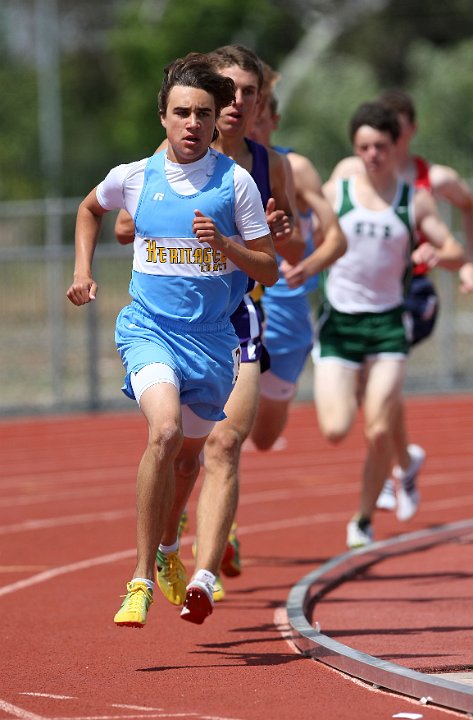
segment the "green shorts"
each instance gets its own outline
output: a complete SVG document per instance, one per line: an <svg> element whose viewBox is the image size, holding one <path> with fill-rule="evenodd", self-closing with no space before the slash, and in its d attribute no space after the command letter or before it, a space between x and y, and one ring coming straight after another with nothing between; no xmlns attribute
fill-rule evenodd
<svg viewBox="0 0 473 720"><path fill-rule="evenodd" d="M337 357L353 363L360 364L369 357L384 354L400 357L408 354L409 345L404 324L405 311L402 305L390 311L378 313L361 313L351 314L340 312L325 304L321 309L319 318L318 331L319 348L318 357Z"/></svg>

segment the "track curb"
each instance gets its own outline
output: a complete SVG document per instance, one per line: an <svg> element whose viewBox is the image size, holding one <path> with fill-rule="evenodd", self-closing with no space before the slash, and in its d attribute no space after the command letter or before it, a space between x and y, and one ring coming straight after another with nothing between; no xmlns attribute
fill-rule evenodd
<svg viewBox="0 0 473 720"><path fill-rule="evenodd" d="M323 634L317 624L314 628L307 619L318 600L328 593L330 589L348 580L365 568L392 556L404 554L457 539L473 533L473 519L458 522L412 533L400 535L390 540L377 542L366 547L350 551L334 558L305 576L294 586L289 594L286 607L292 640L300 652L338 670L379 687L417 698L424 704L429 703L473 714L473 689L460 683L418 672L358 651Z"/></svg>

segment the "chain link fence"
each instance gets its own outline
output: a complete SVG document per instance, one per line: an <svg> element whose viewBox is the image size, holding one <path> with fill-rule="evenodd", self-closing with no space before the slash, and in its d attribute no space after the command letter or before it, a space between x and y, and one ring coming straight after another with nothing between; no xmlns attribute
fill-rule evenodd
<svg viewBox="0 0 473 720"><path fill-rule="evenodd" d="M0 368L1 379L0 416L34 413L131 409L134 405L120 392L124 371L114 343L114 324L119 310L129 301L128 286L131 269L132 246L119 246L113 235L114 214L106 214L95 258L94 275L100 287L96 302L77 308L64 296L72 278L74 255L73 241L75 217L80 199L51 199L38 201L0 203L0 295L1 317ZM441 312L434 336L414 350L408 364L407 391L414 393L473 390L473 297L459 294L456 274L436 270L433 275L440 296ZM299 383L298 400L309 400L312 396L312 366L309 360Z"/></svg>

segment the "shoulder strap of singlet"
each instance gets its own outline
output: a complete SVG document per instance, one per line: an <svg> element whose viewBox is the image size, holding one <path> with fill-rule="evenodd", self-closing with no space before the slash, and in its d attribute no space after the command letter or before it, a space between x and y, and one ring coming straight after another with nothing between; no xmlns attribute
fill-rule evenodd
<svg viewBox="0 0 473 720"><path fill-rule="evenodd" d="M338 217L341 217L354 208L354 206L350 196L349 189L349 179L342 179L339 192L341 193L340 203L338 213Z"/></svg>
<svg viewBox="0 0 473 720"><path fill-rule="evenodd" d="M397 204L393 209L396 214L405 225L409 232L410 238L410 243L412 250L414 249L416 242L413 224L414 224L414 212L412 203L413 201L413 186L407 183L402 183L402 185Z"/></svg>
<svg viewBox="0 0 473 720"><path fill-rule="evenodd" d="M414 225L414 215L413 202L414 186L403 182L397 205L393 209L396 214L405 225L409 233L409 242L406 257L406 269L403 280L404 290L406 295L412 278L413 270L413 266L411 256L417 244Z"/></svg>
<svg viewBox="0 0 473 720"><path fill-rule="evenodd" d="M419 156L414 156L414 160L416 167L416 178L414 184L416 188L422 187L426 188L430 190L431 186L429 176L429 163L423 158Z"/></svg>

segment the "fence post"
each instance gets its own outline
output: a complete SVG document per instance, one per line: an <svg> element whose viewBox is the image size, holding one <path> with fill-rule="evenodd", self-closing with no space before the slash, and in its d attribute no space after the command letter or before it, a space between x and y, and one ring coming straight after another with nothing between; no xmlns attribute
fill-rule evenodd
<svg viewBox="0 0 473 720"><path fill-rule="evenodd" d="M47 260L47 280L48 314L51 343L50 351L51 363L51 385L55 405L62 406L64 401L64 378L65 372L64 349L64 302L57 297L62 291L63 284L62 279L62 219L63 213L61 199L47 198L45 202L44 212L46 216L45 233L45 252Z"/></svg>
<svg viewBox="0 0 473 720"><path fill-rule="evenodd" d="M99 379L99 323L96 302L90 302L87 306L87 363L88 371L87 375L88 397L87 410L97 410L101 408L100 382Z"/></svg>

